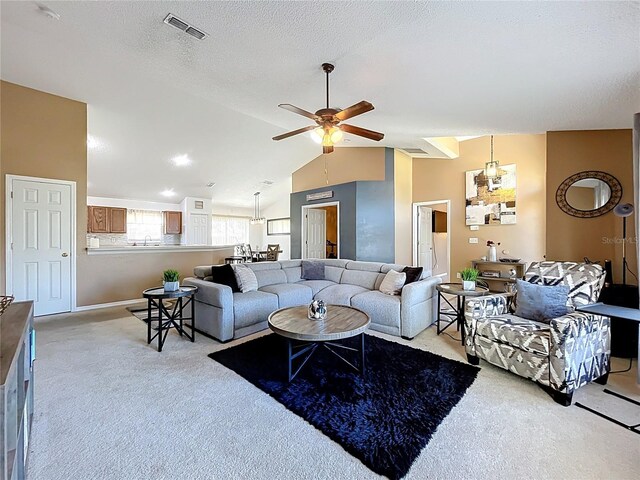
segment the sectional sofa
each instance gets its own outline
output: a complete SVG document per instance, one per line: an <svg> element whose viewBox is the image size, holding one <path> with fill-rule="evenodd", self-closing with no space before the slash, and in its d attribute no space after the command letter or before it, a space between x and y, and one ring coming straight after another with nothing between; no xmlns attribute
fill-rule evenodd
<svg viewBox="0 0 640 480"><path fill-rule="evenodd" d="M212 282L206 279L211 273L212 266L199 266L194 269L194 277L186 278L182 283L199 287L196 298L197 329L221 341L226 341L266 329L269 314L280 308L309 304L314 299L323 300L328 304L350 305L365 311L371 318L371 329L411 339L432 324L436 317L437 299L435 286L442 281L439 277L424 278L404 286L400 295L394 296L377 291L386 273L391 269L402 271L404 265L334 259L321 260L325 263L325 280L302 280L301 275L301 260L251 263L246 265L254 271L258 281L258 290L242 293L233 293L231 287Z"/></svg>

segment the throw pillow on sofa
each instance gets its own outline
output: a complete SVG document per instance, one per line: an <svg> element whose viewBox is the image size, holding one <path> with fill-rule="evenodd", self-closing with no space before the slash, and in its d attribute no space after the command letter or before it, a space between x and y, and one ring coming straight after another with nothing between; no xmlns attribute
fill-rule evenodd
<svg viewBox="0 0 640 480"><path fill-rule="evenodd" d="M232 266L235 275L239 290L243 293L251 291L256 291L258 288L258 283L257 278L254 272L248 267L244 265L240 264Z"/></svg>
<svg viewBox="0 0 640 480"><path fill-rule="evenodd" d="M385 276L385 277L381 283L379 289L380 292L390 295L399 295L403 286L405 285L407 274L403 272L398 272L394 270L390 270Z"/></svg>
<svg viewBox="0 0 640 480"><path fill-rule="evenodd" d="M325 265L323 262L315 261L303 260L301 263L301 278L304 280L325 280Z"/></svg>
<svg viewBox="0 0 640 480"><path fill-rule="evenodd" d="M405 266L402 272L406 273L406 280L405 285L412 283L416 281L419 281L422 275L423 271L423 267L415 267Z"/></svg>
<svg viewBox="0 0 640 480"><path fill-rule="evenodd" d="M516 316L540 322L549 323L551 319L560 317L571 312L567 306L569 290L569 286L560 285L550 286L534 284L521 280L517 280L517 304L515 312Z"/></svg>
<svg viewBox="0 0 640 480"><path fill-rule="evenodd" d="M221 266L213 266L211 276L205 278L205 280L228 286L232 289L233 292L240 292L240 290L236 278L235 273L231 265L226 264Z"/></svg>

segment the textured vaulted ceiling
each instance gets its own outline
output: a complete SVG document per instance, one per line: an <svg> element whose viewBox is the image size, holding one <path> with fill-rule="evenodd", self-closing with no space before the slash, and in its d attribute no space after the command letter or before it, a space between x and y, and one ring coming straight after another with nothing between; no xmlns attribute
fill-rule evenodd
<svg viewBox="0 0 640 480"><path fill-rule="evenodd" d="M284 101L314 111L324 104L322 62L331 61L337 65L332 78L332 105L343 108L363 99L371 101L377 109L350 122L386 133L383 145L395 147L422 147L424 137L494 133L529 133L568 129L627 128L640 105L640 7L638 2L187 2L44 2L62 17L56 22L39 13L34 2L1 2L1 77L6 80L88 103L89 133L99 144L89 151L89 194L163 201L158 192L172 187L179 198L186 195L211 196L220 204L252 206L254 191L263 189L263 204L268 204L290 173L319 154L319 148L305 135L275 143L271 136L308 124L305 119L275 107ZM196 40L161 22L169 11L210 34L204 41ZM191 167L177 168L170 163L171 156L187 153L193 160ZM351 136L347 146L375 144ZM271 191L260 186L263 180L277 181ZM204 186L211 180L217 182L213 190Z"/></svg>

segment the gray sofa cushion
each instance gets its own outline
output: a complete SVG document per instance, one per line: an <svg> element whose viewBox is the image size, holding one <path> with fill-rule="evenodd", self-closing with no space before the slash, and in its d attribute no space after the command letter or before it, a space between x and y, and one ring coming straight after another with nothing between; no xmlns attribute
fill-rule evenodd
<svg viewBox="0 0 640 480"><path fill-rule="evenodd" d="M285 273L282 269L275 270L259 270L254 272L258 281L258 288L261 288L265 286L277 284L287 284L287 277Z"/></svg>
<svg viewBox="0 0 640 480"><path fill-rule="evenodd" d="M256 262L246 263L246 267L247 266L256 272L258 271L271 270L281 270L281 266L280 262L268 261L270 262L264 261L262 262Z"/></svg>
<svg viewBox="0 0 640 480"><path fill-rule="evenodd" d="M355 261L349 261L346 265L346 270L356 270L372 272L380 273L381 269L384 264L375 262Z"/></svg>
<svg viewBox="0 0 640 480"><path fill-rule="evenodd" d="M297 266L299 267L291 267L283 268L283 272L284 272L287 278L287 282L290 283L296 283L301 281L302 280L301 275L301 267Z"/></svg>
<svg viewBox="0 0 640 480"><path fill-rule="evenodd" d="M351 262L353 260L339 259L324 259L323 262L324 262L326 266L336 267L343 268L345 267L347 263Z"/></svg>
<svg viewBox="0 0 640 480"><path fill-rule="evenodd" d="M283 284L269 285L261 288L259 290L277 295L279 308L304 305L311 303L313 294L312 289L308 286L299 283L297 284Z"/></svg>
<svg viewBox="0 0 640 480"><path fill-rule="evenodd" d="M370 316L372 323L396 327L400 327L401 298L398 296L387 295L379 291L368 291L354 296L351 300L351 305L364 311Z"/></svg>
<svg viewBox="0 0 640 480"><path fill-rule="evenodd" d="M252 291L250 292L233 294L234 324L235 329L252 325L256 323L263 322L268 318L269 314L278 309L278 297L274 294L261 291Z"/></svg>
<svg viewBox="0 0 640 480"><path fill-rule="evenodd" d="M400 272L402 272L405 267L405 265L395 264L383 264L380 271L383 273L388 273L388 271L393 270Z"/></svg>
<svg viewBox="0 0 640 480"><path fill-rule="evenodd" d="M331 266L326 265L325 268L325 279L336 283L340 283L343 272L345 271L344 268Z"/></svg>
<svg viewBox="0 0 640 480"><path fill-rule="evenodd" d="M348 269L343 272L340 282L342 284L358 285L357 286L363 287L369 290L374 290L376 282L379 272L368 271L358 270L348 270Z"/></svg>
<svg viewBox="0 0 640 480"><path fill-rule="evenodd" d="M351 298L356 295L362 293L367 292L367 289L356 285L342 284L329 286L317 293L314 298L317 300L323 300L328 304L333 304L351 306Z"/></svg>
<svg viewBox="0 0 640 480"><path fill-rule="evenodd" d="M301 260L283 260L278 262L280 263L282 269L297 267L301 267Z"/></svg>
<svg viewBox="0 0 640 480"><path fill-rule="evenodd" d="M305 280L300 282L300 284L305 285L311 288L314 296L319 292L324 289L330 286L336 285L336 283L329 280Z"/></svg>

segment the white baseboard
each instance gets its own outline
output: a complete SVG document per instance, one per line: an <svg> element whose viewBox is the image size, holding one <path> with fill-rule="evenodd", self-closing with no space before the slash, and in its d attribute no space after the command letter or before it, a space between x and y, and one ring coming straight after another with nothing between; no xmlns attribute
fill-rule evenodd
<svg viewBox="0 0 640 480"><path fill-rule="evenodd" d="M76 306L74 312L88 311L91 310L106 308L122 306L126 306L138 303L146 302L144 298L137 298L139 299L134 299L107 303L90 305L86 306Z"/></svg>

